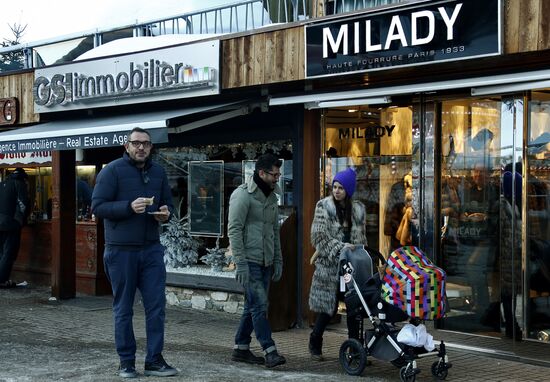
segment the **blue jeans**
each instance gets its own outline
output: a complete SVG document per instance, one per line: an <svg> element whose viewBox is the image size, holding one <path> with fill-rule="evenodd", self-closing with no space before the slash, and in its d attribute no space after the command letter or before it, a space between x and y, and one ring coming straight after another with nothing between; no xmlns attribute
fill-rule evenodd
<svg viewBox="0 0 550 382"><path fill-rule="evenodd" d="M111 284L113 292L113 308L116 349L121 361L134 360L136 351L136 342L133 329L133 308L136 291L138 288L142 296L146 322L147 352L145 362L153 362L162 353L164 342L165 304L165 293L166 271L163 259L165 248L158 243L142 247L136 251L110 246L106 246L104 254L104 265L107 276Z"/></svg>
<svg viewBox="0 0 550 382"><path fill-rule="evenodd" d="M267 318L269 285L272 273L272 267L265 267L255 263L248 262L249 270L249 283L245 291L245 301L243 313L235 337L235 347L238 349L249 349L252 331L254 331L257 339L263 350L267 353L275 350L275 344L272 338L272 333L269 322Z"/></svg>

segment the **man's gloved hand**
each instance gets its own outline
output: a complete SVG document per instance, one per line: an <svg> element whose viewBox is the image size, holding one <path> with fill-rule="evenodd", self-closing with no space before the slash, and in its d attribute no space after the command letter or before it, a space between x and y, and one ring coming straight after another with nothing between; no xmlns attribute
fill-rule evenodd
<svg viewBox="0 0 550 382"><path fill-rule="evenodd" d="M245 289L248 285L249 281L249 269L248 264L246 261L236 262L236 273L235 277L238 283L242 285Z"/></svg>
<svg viewBox="0 0 550 382"><path fill-rule="evenodd" d="M282 263L281 263L278 262L273 264L273 271L272 280L276 282L277 282L281 279L282 275L283 267Z"/></svg>

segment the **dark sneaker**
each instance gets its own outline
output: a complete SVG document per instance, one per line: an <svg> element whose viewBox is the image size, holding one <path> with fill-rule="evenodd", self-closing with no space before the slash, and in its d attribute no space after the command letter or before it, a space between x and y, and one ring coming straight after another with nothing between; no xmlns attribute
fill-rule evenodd
<svg viewBox="0 0 550 382"><path fill-rule="evenodd" d="M232 353L232 360L238 362L243 362L251 364L258 364L263 365L265 362L264 358L260 356L256 356L248 349L244 350L238 349L234 349Z"/></svg>
<svg viewBox="0 0 550 382"><path fill-rule="evenodd" d="M118 372L119 372L119 376L123 378L135 378L137 377L137 373L135 367L135 362L134 360L131 360L127 361L121 361Z"/></svg>
<svg viewBox="0 0 550 382"><path fill-rule="evenodd" d="M160 376L158 377L174 376L178 374L178 370L174 368L167 364L163 358L160 354L154 362L146 362L144 368L144 375L149 376Z"/></svg>
<svg viewBox="0 0 550 382"><path fill-rule="evenodd" d="M278 354L279 353L275 350L271 352L266 354L265 361L265 366L269 368L272 368L279 365L286 363L286 359L282 356Z"/></svg>

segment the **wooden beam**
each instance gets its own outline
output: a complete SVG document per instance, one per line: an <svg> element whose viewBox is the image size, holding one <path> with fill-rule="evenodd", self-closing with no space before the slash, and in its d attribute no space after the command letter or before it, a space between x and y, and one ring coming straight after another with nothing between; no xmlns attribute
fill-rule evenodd
<svg viewBox="0 0 550 382"><path fill-rule="evenodd" d="M541 2L540 7L540 14L539 29L538 33L539 39L538 50L545 50L550 49L550 1L546 0Z"/></svg>
<svg viewBox="0 0 550 382"><path fill-rule="evenodd" d="M314 267L310 263L310 259L315 250L311 244L310 234L311 224L315 210L315 206L320 197L320 177L319 158L321 158L321 128L320 123L321 119L319 110L306 110L304 117L304 134L303 169L303 179L312 181L304 181L302 199L303 205L302 209L303 213L302 226L303 249L302 268L302 295L301 297L305 323L313 322L314 314L308 310L308 301L310 288Z"/></svg>
<svg viewBox="0 0 550 382"><path fill-rule="evenodd" d="M76 211L75 150L70 150L52 152L52 223L52 263L51 276L52 296L61 299L75 298L76 292Z"/></svg>
<svg viewBox="0 0 550 382"><path fill-rule="evenodd" d="M504 54L510 54L519 52L519 30L520 4L519 0L510 0L505 3L504 14L504 27L503 25L504 30L503 34L504 44Z"/></svg>
<svg viewBox="0 0 550 382"><path fill-rule="evenodd" d="M519 45L519 49L521 52L536 51L538 44L539 21L541 16L540 13L540 0L522 0L520 10L520 24L521 26L519 32L520 38Z"/></svg>

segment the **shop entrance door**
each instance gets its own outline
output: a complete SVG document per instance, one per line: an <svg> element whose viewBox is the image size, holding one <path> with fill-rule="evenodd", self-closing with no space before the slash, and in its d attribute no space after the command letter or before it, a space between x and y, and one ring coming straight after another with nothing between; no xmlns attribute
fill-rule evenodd
<svg viewBox="0 0 550 382"><path fill-rule="evenodd" d="M429 157L422 161L425 175L434 167L436 219L442 229L432 236L426 229L423 235L428 244L432 237L438 264L446 270L448 276L447 295L451 311L439 324L439 328L465 333L505 339L501 342L471 343L532 358L548 360L548 352L540 348L540 342L550 342L550 95L542 92L533 92L530 99L521 95L480 99L464 99L427 103L423 106L425 121L435 115L436 146L433 157L442 159L431 164L430 157L432 150L422 150ZM429 215L429 194L424 201L424 210ZM424 131L430 131L430 126L424 123Z"/></svg>
<svg viewBox="0 0 550 382"><path fill-rule="evenodd" d="M439 263L446 271L448 276L447 293L451 310L441 324L443 329L493 336L500 336L502 322L500 310L502 274L510 272L501 269L505 264L501 262L499 241L501 236L500 216L501 208L501 169L505 162L513 163L514 143L509 144L508 140L513 137L508 129L515 129L515 120L510 119L505 109L510 106L500 100L480 99L441 101L440 114L441 122L441 177L439 186L441 226Z"/></svg>
<svg viewBox="0 0 550 382"><path fill-rule="evenodd" d="M526 245L524 290L528 292L522 294L523 300L519 299L518 303L524 305L518 312L524 311L525 315L520 318L523 323L524 337L544 342L550 342L550 96L548 91L533 92L529 105L526 153L527 161L527 170L522 172L526 178L522 184L527 188L524 212L526 217L526 224L525 241Z"/></svg>

